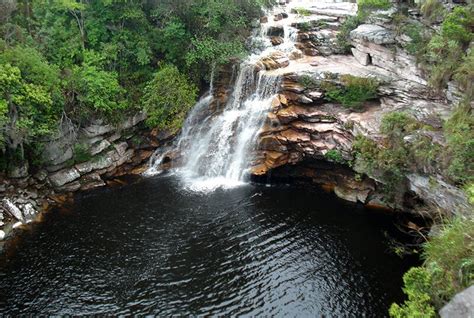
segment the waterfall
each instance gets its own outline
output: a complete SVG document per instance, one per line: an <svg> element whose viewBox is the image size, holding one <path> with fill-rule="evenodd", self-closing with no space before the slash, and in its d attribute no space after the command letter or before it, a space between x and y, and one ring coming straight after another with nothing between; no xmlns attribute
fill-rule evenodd
<svg viewBox="0 0 474 318"><path fill-rule="evenodd" d="M278 88L279 80L278 76L269 76L262 72L256 72L255 65L243 63L240 68L232 96L221 114L207 117L202 124L190 130L189 139L183 142L189 145L183 149L183 173L187 178L210 179L221 185L232 185L244 181L245 171L249 163L249 154L255 144L258 132L263 124L265 115L271 104L271 100Z"/></svg>
<svg viewBox="0 0 474 318"><path fill-rule="evenodd" d="M264 47L258 48L259 52L255 52L239 65L236 75L233 75L233 90L227 102L222 109L210 111L210 107L213 103L213 83L208 93L201 98L188 115L180 135L172 146L166 149L161 149L155 153L150 162L149 175L160 171L160 165L171 152L180 153L173 170L181 176L186 186L193 190L212 190L219 187L230 187L245 183L252 160L252 154L257 145L258 134L265 121L266 115L270 109L272 101L279 89L281 77L261 69L261 65L257 66L259 59L277 51L287 53L295 49L297 30L284 21L280 22L269 21L261 26L260 30L255 30L251 43L264 43ZM266 34L269 25L279 25L284 29L284 43L273 47Z"/></svg>

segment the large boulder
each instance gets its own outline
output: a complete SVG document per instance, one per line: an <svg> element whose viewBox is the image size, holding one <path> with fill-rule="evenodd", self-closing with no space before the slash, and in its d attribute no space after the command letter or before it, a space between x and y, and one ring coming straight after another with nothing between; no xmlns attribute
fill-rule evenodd
<svg viewBox="0 0 474 318"><path fill-rule="evenodd" d="M461 292L454 296L454 298L440 310L439 314L440 314L441 318L474 318L474 285Z"/></svg>
<svg viewBox="0 0 474 318"><path fill-rule="evenodd" d="M350 32L351 39L357 39L382 45L393 44L395 43L395 34L391 31L383 27L378 25L368 24L362 24L354 30Z"/></svg>

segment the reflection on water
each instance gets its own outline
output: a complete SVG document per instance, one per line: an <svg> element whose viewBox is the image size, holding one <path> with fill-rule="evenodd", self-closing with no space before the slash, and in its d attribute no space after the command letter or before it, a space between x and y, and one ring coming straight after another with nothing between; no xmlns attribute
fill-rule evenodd
<svg viewBox="0 0 474 318"><path fill-rule="evenodd" d="M0 314L124 314L197 315L202 314L304 316L385 316L390 303L401 299L401 275L410 265L387 252L383 232L391 230L390 219L344 203L329 195L312 189L279 186L269 187L250 185L203 194L184 191L179 181L174 176L162 176L118 189L103 189L78 199L72 213L51 213L31 231L21 234L18 246L0 265Z"/></svg>

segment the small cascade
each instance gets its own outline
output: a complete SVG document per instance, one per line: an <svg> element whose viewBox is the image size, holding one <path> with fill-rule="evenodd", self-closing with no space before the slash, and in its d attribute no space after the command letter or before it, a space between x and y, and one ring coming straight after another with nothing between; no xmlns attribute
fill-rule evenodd
<svg viewBox="0 0 474 318"><path fill-rule="evenodd" d="M288 54L294 50L297 37L297 29L291 26L289 21L270 21L261 25L260 29L255 31L253 36L249 43L254 44L258 43L253 54L240 64L237 71L233 77L233 88L232 93L224 107L218 111L211 112L210 107L213 102L213 89L212 84L208 93L202 97L189 114L184 124L181 134L175 143L168 148L159 150L150 161L150 168L147 173L152 174L160 172L161 166L170 157L174 162L174 171L180 175L185 182L185 186L193 190L212 190L219 187L229 187L245 183L252 159L252 152L257 145L258 134L264 123L273 99L278 92L281 80L279 76L261 69L260 60L276 52L283 54ZM283 43L273 46L267 35L268 28L277 25L284 30Z"/></svg>

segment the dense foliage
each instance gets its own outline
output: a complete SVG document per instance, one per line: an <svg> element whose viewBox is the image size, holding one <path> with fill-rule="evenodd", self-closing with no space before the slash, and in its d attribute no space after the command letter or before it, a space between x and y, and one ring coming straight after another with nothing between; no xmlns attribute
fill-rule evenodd
<svg viewBox="0 0 474 318"><path fill-rule="evenodd" d="M408 298L402 305L393 304L390 310L390 316L395 317L435 317L435 309L439 309L457 293L470 286L474 283L474 218L466 219L457 218L446 222L438 235L433 237L425 244L423 254L424 262L423 266L411 268L404 276L404 291Z"/></svg>
<svg viewBox="0 0 474 318"><path fill-rule="evenodd" d="M144 108L148 114L147 122L149 126L156 127L163 129L179 129L187 112L193 105L197 95L197 90L195 86L189 82L187 78L174 66L170 65L164 65L154 76L154 78L147 84L143 98L143 102Z"/></svg>
<svg viewBox="0 0 474 318"><path fill-rule="evenodd" d="M175 129L197 96L194 85L201 86L209 70L217 64L226 62L229 57L244 54L251 22L258 17L262 6L271 4L273 0L168 0L164 1L146 0L117 1L67 0L56 1L36 0L21 1L8 0L0 2L0 162L16 163L25 159L33 160L45 138L55 132L61 118L77 126L84 125L97 118L114 123L128 113L143 109L153 113L147 124L158 127ZM161 61L169 66L159 69Z"/></svg>

